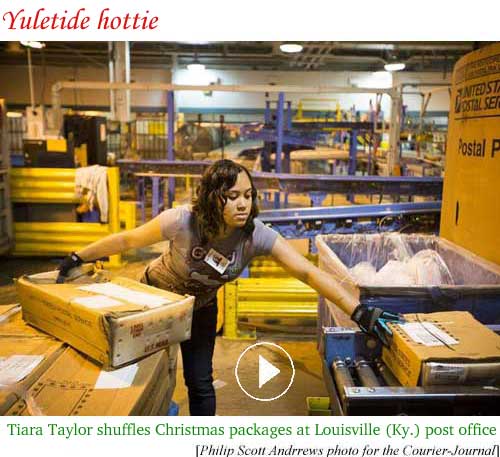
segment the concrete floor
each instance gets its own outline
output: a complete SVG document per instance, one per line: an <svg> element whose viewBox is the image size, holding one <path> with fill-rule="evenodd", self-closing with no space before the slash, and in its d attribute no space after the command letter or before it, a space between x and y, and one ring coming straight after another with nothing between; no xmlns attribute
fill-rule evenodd
<svg viewBox="0 0 500 457"><path fill-rule="evenodd" d="M321 366L314 336L305 339L295 340L290 337L282 338L270 332L254 341L231 341L218 336L216 344L214 362L214 377L217 396L217 415L307 415L306 396L328 396L322 379ZM269 402L258 401L246 396L240 388L234 374L236 363L241 353L249 346L259 341L270 341L283 347L293 359L296 371L293 383L287 393L280 398ZM26 259L0 258L0 304L18 303L18 299L13 279L25 274L32 274L55 269L60 259L34 258ZM135 255L124 258L127 264L114 272L123 276L138 279L145 265L162 251L162 244L138 251ZM283 372L265 386L280 391L280 383L288 386L289 378L286 374L290 371L288 361L279 355L279 350L271 350L267 347L258 352ZM258 391L258 367L257 358L247 361L243 360L239 367L240 381L245 386L254 386ZM182 375L182 361L180 355L177 376L177 386L173 398L180 406L180 415L189 415L187 394ZM287 379L281 379L282 374Z"/></svg>

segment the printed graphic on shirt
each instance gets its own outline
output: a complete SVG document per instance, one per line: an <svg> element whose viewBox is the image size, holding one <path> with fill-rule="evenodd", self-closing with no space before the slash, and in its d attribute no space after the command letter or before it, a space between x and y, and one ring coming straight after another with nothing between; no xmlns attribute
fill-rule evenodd
<svg viewBox="0 0 500 457"><path fill-rule="evenodd" d="M206 250L203 247L199 246L194 246L191 252L191 256L193 259L198 261L204 259L207 254Z"/></svg>

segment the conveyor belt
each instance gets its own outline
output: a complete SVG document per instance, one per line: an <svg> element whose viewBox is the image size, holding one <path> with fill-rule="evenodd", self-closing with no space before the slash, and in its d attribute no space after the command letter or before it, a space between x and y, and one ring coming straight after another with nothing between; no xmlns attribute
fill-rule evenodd
<svg viewBox="0 0 500 457"><path fill-rule="evenodd" d="M266 210L260 212L259 217L263 222L271 224L280 222L313 221L327 221L341 219L372 218L390 216L422 214L439 214L441 210L441 201L433 201L431 202L405 203L370 205L357 205L330 207L319 207L288 209Z"/></svg>
<svg viewBox="0 0 500 457"><path fill-rule="evenodd" d="M433 196L441 199L443 182L442 177L407 177L385 176L317 175L279 174L264 172L253 172L252 176L256 187L260 189L275 189L290 193L326 192L326 193L378 195L415 196Z"/></svg>
<svg viewBox="0 0 500 457"><path fill-rule="evenodd" d="M339 233L345 234L352 233L374 233L384 231L398 231L403 230L412 232L437 233L439 228L441 201L433 202L406 203L371 205L360 205L329 207L319 207L262 211L259 216L262 221L270 225L286 238L313 238L317 235Z"/></svg>
<svg viewBox="0 0 500 457"><path fill-rule="evenodd" d="M401 386L380 359L381 347L360 331L337 328L323 328L324 348L323 355L323 375L330 397L330 402L333 412L337 415L394 415L399 414L422 415L469 415L473 414L496 415L500 406L500 389L489 386L453 386L405 387Z"/></svg>
<svg viewBox="0 0 500 457"><path fill-rule="evenodd" d="M407 177L385 176L351 176L279 174L264 172L252 172L255 185L258 189L281 191L292 193L302 193L317 192L376 195L432 196L441 199L443 179L439 177ZM207 161L178 161L156 160L144 160L138 161L123 159L117 161L120 168L132 172L181 173L200 174L212 163Z"/></svg>

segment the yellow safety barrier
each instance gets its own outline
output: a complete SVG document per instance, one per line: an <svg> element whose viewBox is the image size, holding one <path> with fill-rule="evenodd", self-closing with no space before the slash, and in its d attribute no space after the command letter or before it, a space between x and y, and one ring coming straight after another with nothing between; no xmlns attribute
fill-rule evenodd
<svg viewBox="0 0 500 457"><path fill-rule="evenodd" d="M250 277L255 278L285 278L290 276L276 261L269 257L258 257L252 261L249 268L250 272ZM317 254L309 254L305 257L316 265L317 263Z"/></svg>
<svg viewBox="0 0 500 457"><path fill-rule="evenodd" d="M130 230L136 228L137 218L137 201L119 201L119 212L120 226L125 230Z"/></svg>
<svg viewBox="0 0 500 457"><path fill-rule="evenodd" d="M40 222L28 223L22 222L14 223L14 232L15 246L13 254L19 256L63 256L72 251L78 251L87 245L108 235L120 231L119 204L119 169L111 166L108 170L108 197L109 211L107 224L94 223ZM75 193L74 185L76 169L28 168L14 168L11 174L12 191L11 195L12 203L78 203ZM121 255L110 256L107 266L116 267L121 265Z"/></svg>
<svg viewBox="0 0 500 457"><path fill-rule="evenodd" d="M216 332L218 333L222 328L224 324L225 304L225 292L224 287L223 287L218 290L217 295L217 300L218 312L217 317Z"/></svg>
<svg viewBox="0 0 500 457"><path fill-rule="evenodd" d="M296 279L290 278L241 278L224 286L224 337L230 339L250 339L255 338L255 332L242 330L238 325L240 318L315 318L317 314L318 295L314 290Z"/></svg>
<svg viewBox="0 0 500 457"><path fill-rule="evenodd" d="M75 194L75 169L32 168L11 168L11 196L12 202L17 203L78 203L79 201Z"/></svg>

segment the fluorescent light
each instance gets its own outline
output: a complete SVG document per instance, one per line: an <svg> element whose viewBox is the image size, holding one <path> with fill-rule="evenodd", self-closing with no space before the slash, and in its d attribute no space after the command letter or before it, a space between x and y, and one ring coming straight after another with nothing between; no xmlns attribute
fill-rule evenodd
<svg viewBox="0 0 500 457"><path fill-rule="evenodd" d="M373 73L361 76L357 78L353 81L357 87L371 89L384 89L392 87L393 79L392 73L384 71L378 71Z"/></svg>
<svg viewBox="0 0 500 457"><path fill-rule="evenodd" d="M280 45L280 50L285 53L298 53L302 51L303 50L303 46L297 43L284 43Z"/></svg>
<svg viewBox="0 0 500 457"><path fill-rule="evenodd" d="M194 62L187 65L187 69L191 71L204 71L205 69L205 65L198 62Z"/></svg>
<svg viewBox="0 0 500 457"><path fill-rule="evenodd" d="M10 118L20 118L24 115L22 113L18 112L7 112L7 117Z"/></svg>
<svg viewBox="0 0 500 457"><path fill-rule="evenodd" d="M23 46L28 47L38 49L44 48L46 46L45 43L44 43L37 41L22 41L20 42Z"/></svg>
<svg viewBox="0 0 500 457"><path fill-rule="evenodd" d="M402 70L405 68L405 64L401 62L398 62L394 63L388 63L384 65L384 69L389 72L398 71Z"/></svg>

